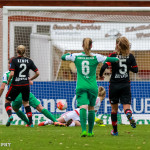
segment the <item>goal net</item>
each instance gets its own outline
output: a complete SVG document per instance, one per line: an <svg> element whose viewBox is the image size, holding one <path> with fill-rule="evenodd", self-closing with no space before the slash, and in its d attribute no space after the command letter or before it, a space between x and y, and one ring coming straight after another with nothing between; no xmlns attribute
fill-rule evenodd
<svg viewBox="0 0 150 150"><path fill-rule="evenodd" d="M117 37L124 36L128 38L131 44L131 50L135 57L139 68L139 74L130 73L131 82L132 100L131 110L132 109L134 117L138 124L150 124L150 66L150 46L149 42L150 38L150 9L147 8L129 7L120 8L82 7L9 7L3 7L3 59L3 69L3 73L8 70L7 66L8 58L16 56L16 47L21 44L26 46L27 51L26 55L32 59L40 70L40 76L36 79L31 87L31 91L41 103L43 107L49 110L57 119L63 112L70 111L76 108L75 92L77 75L74 63L66 61L61 61L62 54L69 52L74 53L82 51L82 42L83 38L89 37L94 41L93 43L92 52L102 54L107 56L115 50L115 42ZM106 97L103 101L99 110L97 116L103 120L105 124L111 124L111 119L110 117L111 109L108 97L109 80L111 72L111 68L105 71L105 81L99 81L99 72L102 64L98 64L96 75L99 86L103 86L106 90ZM34 122L35 124L48 119L40 113L36 109L32 109ZM118 121L119 124L129 124L123 111L122 105L119 106ZM59 100L67 101L68 105L68 109L61 111L55 106ZM3 105L3 110L1 113L2 117L1 124L6 122L7 117ZM23 122L16 116L13 124L23 124ZM24 111L23 106L20 110Z"/></svg>

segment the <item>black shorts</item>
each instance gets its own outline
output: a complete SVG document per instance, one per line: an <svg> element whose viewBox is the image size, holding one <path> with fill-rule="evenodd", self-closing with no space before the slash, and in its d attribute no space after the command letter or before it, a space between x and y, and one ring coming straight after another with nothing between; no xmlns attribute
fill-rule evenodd
<svg viewBox="0 0 150 150"><path fill-rule="evenodd" d="M6 95L6 99L10 101L14 101L19 94L20 94L21 92L23 101L29 101L29 97L30 89L29 85L25 86L10 86L10 87Z"/></svg>
<svg viewBox="0 0 150 150"><path fill-rule="evenodd" d="M131 92L130 83L110 83L109 90L109 100L111 104L115 104L119 103L124 104L131 104Z"/></svg>

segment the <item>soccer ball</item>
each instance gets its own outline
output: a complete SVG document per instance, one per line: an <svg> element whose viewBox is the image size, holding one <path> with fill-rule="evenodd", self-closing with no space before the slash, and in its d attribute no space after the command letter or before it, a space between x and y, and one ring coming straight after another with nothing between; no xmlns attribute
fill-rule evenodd
<svg viewBox="0 0 150 150"><path fill-rule="evenodd" d="M59 101L57 104L57 108L60 110L65 110L67 107L67 102L65 101Z"/></svg>

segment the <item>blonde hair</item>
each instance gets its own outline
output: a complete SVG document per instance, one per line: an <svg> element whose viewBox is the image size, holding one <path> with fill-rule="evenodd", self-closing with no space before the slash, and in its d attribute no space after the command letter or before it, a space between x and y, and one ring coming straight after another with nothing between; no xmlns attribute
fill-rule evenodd
<svg viewBox="0 0 150 150"><path fill-rule="evenodd" d="M119 41L117 45L117 46L119 53L120 53L124 56L125 56L129 55L130 51L130 43L126 37L121 37L120 36Z"/></svg>
<svg viewBox="0 0 150 150"><path fill-rule="evenodd" d="M104 97L106 95L106 91L104 87L102 86L100 86L98 90L98 96L100 97Z"/></svg>
<svg viewBox="0 0 150 150"><path fill-rule="evenodd" d="M24 55L26 48L24 45L19 45L17 48L17 53L22 56Z"/></svg>
<svg viewBox="0 0 150 150"><path fill-rule="evenodd" d="M86 55L91 56L91 54L89 53L91 53L92 39L90 38L84 38L83 41L83 48L85 52Z"/></svg>
<svg viewBox="0 0 150 150"><path fill-rule="evenodd" d="M116 44L120 43L119 42L120 37L117 37L116 40Z"/></svg>

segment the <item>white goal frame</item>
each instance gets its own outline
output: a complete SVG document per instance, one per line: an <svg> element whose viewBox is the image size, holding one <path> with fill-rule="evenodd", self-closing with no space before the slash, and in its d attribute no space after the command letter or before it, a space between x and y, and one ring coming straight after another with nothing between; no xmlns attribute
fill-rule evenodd
<svg viewBox="0 0 150 150"><path fill-rule="evenodd" d="M7 71L7 68L5 64L9 63L8 62L7 58L8 56L8 26L5 25L8 24L8 11L23 11L27 10L34 11L34 10L38 11L46 11L46 10L55 12L55 11L59 12L64 11L94 11L92 12L101 11L107 11L111 12L116 11L132 11L130 12L138 11L136 12L150 11L150 7L36 7L20 6L4 6L3 9L3 73Z"/></svg>
<svg viewBox="0 0 150 150"><path fill-rule="evenodd" d="M117 12L121 11L126 12L130 11L131 12L145 12L149 11L150 13L150 7L37 7L19 6L4 6L3 9L3 75L8 69L7 70L8 59L8 26L8 12L11 11L28 11L26 10L33 11L44 11L61 12L66 11L70 12L77 11L84 12L88 11L93 12L112 12ZM5 112L4 115L1 117L6 121L7 118ZM5 90L2 98L5 99L6 90ZM3 105L4 107L4 104Z"/></svg>

